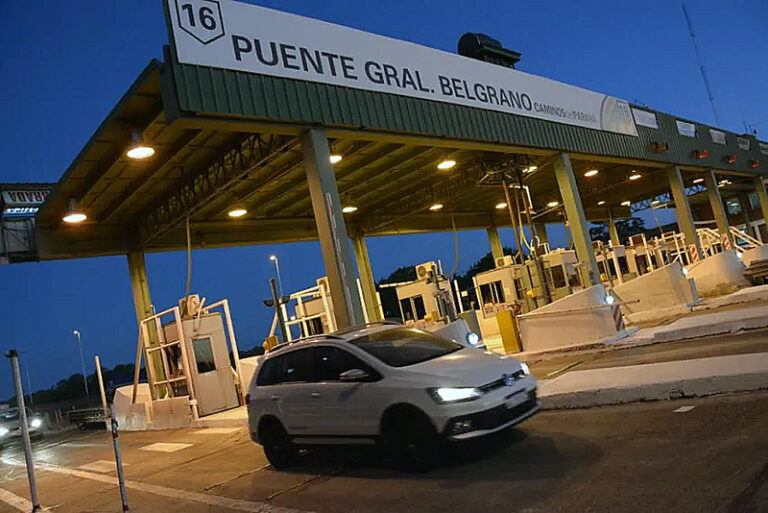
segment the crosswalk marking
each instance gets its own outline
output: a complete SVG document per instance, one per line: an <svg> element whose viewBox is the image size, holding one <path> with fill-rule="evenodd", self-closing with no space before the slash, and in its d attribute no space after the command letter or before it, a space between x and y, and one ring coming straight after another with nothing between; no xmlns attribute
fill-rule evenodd
<svg viewBox="0 0 768 513"><path fill-rule="evenodd" d="M193 446L193 444L187 443L170 443L160 442L158 443L154 443L140 448L140 450L160 452L170 453L179 451Z"/></svg>
<svg viewBox="0 0 768 513"><path fill-rule="evenodd" d="M696 407L694 406L682 406L672 411L675 413L686 413L694 409Z"/></svg>
<svg viewBox="0 0 768 513"><path fill-rule="evenodd" d="M93 471L102 473L106 473L116 471L116 466L115 462L106 460L96 460L96 461L83 465L82 465L77 468L84 470ZM122 462L124 468L130 464Z"/></svg>

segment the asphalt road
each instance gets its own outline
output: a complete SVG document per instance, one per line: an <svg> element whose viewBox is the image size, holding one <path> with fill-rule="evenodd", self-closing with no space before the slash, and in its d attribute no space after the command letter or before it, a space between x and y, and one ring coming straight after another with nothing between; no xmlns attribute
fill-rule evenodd
<svg viewBox="0 0 768 513"><path fill-rule="evenodd" d="M512 511L519 512L768 512L768 392L692 400L639 404L583 410L545 412L496 438L447 450L445 466L426 474L403 474L383 466L374 450L328 450L306 454L300 467L291 472L276 472L267 465L261 449L250 442L244 429L217 431L186 430L121 434L121 440L131 511L172 513L259 511L263 513L448 512ZM47 438L35 445L40 495L43 505L58 513L121 511L115 482L110 438L102 431ZM20 449L8 446L0 455L0 512L16 512L24 509L17 497L29 497ZM155 442L190 445L160 446L176 452L157 452L144 449ZM674 413L680 406L696 406L688 412Z"/></svg>

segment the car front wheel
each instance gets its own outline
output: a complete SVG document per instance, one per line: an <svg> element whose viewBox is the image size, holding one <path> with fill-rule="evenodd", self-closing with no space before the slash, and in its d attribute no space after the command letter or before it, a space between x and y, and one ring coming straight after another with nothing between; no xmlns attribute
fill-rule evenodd
<svg viewBox="0 0 768 513"><path fill-rule="evenodd" d="M431 470L438 462L440 440L434 427L427 417L421 414L419 415L399 415L388 420L383 427L382 440L385 450L398 468L411 472L425 472Z"/></svg>
<svg viewBox="0 0 768 513"><path fill-rule="evenodd" d="M277 469L286 469L292 467L297 463L299 455L298 448L291 442L290 438L282 425L278 421L266 423L260 430L259 437L267 459L271 465Z"/></svg>

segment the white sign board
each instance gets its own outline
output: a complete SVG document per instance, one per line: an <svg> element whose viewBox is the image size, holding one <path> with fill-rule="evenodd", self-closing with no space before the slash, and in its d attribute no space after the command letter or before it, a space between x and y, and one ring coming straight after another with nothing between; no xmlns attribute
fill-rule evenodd
<svg viewBox="0 0 768 513"><path fill-rule="evenodd" d="M726 138L726 134L721 131L713 129L709 129L710 133L713 143L724 145L727 144Z"/></svg>
<svg viewBox="0 0 768 513"><path fill-rule="evenodd" d="M166 0L170 19L171 37L179 62L183 63L335 85L394 94L509 113L594 129L636 136L637 131L628 102L570 85L408 42L385 37L334 24L230 0Z"/></svg>
<svg viewBox="0 0 768 513"><path fill-rule="evenodd" d="M676 121L678 132L681 135L689 137L696 137L696 128L695 124L677 120Z"/></svg>
<svg viewBox="0 0 768 513"><path fill-rule="evenodd" d="M750 148L750 140L746 138L738 137L737 138L737 143L739 148L743 150L749 150Z"/></svg>
<svg viewBox="0 0 768 513"><path fill-rule="evenodd" d="M637 125L643 126L655 129L658 129L658 124L657 119L655 113L639 109L632 108L632 112L634 116L635 121Z"/></svg>
<svg viewBox="0 0 768 513"><path fill-rule="evenodd" d="M760 142L762 143L759 143L760 152L763 154L768 154L768 144L764 143Z"/></svg>
<svg viewBox="0 0 768 513"><path fill-rule="evenodd" d="M2 202L6 207L40 205L44 203L50 191L48 190L6 190L2 192Z"/></svg>

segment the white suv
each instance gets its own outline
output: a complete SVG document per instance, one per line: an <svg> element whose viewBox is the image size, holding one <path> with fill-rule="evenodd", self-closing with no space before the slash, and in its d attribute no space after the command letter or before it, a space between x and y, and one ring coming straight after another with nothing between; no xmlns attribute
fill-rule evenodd
<svg viewBox="0 0 768 513"><path fill-rule="evenodd" d="M514 425L534 415L539 408L536 396L536 383L526 365L513 358L464 346L423 331L398 325L379 324L353 328L280 346L266 355L251 383L247 399L251 439L263 446L268 459L275 468L286 468L296 463L299 446L380 443L398 463L414 471L431 467L440 439L466 440L495 432Z"/></svg>

